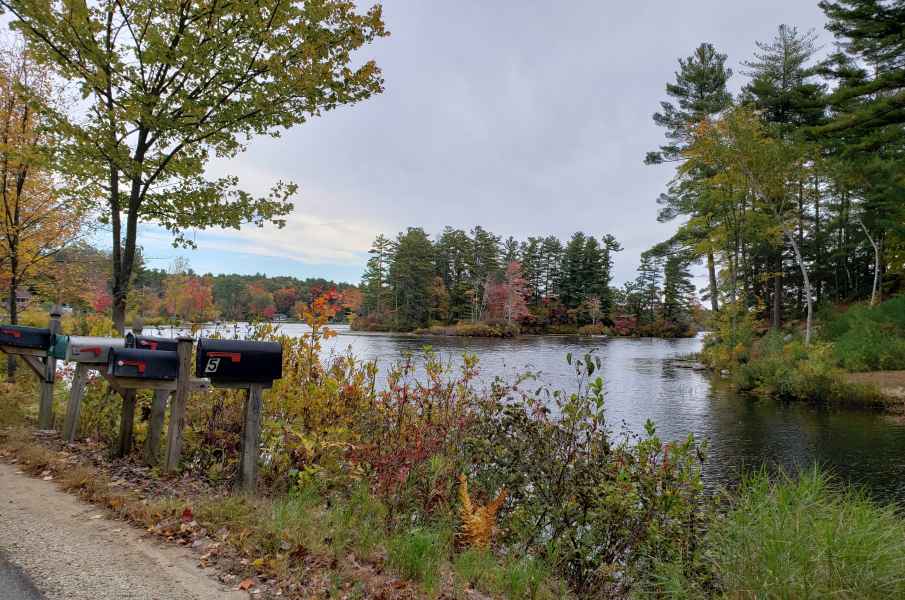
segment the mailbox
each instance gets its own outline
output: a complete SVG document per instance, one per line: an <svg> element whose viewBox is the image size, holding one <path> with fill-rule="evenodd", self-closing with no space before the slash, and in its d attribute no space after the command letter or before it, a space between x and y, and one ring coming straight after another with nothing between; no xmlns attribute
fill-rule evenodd
<svg viewBox="0 0 905 600"><path fill-rule="evenodd" d="M251 384L268 384L282 376L282 346L276 342L204 339L198 341L196 360L196 377L208 377L212 383Z"/></svg>
<svg viewBox="0 0 905 600"><path fill-rule="evenodd" d="M123 348L125 341L121 338L77 336L70 336L64 360L82 363L103 364L107 364L108 360L108 355L111 348Z"/></svg>
<svg viewBox="0 0 905 600"><path fill-rule="evenodd" d="M175 352L177 349L177 339L135 335L131 332L126 336L125 347L148 350L169 351Z"/></svg>
<svg viewBox="0 0 905 600"><path fill-rule="evenodd" d="M0 325L0 345L5 346L43 350L46 351L50 349L52 344L52 337L49 329L14 325L5 325Z"/></svg>
<svg viewBox="0 0 905 600"><path fill-rule="evenodd" d="M108 354L108 375L116 377L124 377L153 380L175 380L178 376L179 364L177 352L173 351L147 350L135 348L123 348L111 347Z"/></svg>

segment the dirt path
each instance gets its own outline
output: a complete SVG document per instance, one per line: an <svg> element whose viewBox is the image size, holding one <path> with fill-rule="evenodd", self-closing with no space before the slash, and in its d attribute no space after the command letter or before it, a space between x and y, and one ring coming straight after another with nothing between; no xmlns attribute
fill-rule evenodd
<svg viewBox="0 0 905 600"><path fill-rule="evenodd" d="M197 566L197 561L188 550L165 545L143 536L141 531L125 523L107 519L103 511L58 490L53 484L18 473L14 465L0 464L0 550L11 564L19 569L50 600L247 600L247 594L226 588ZM5 598L6 590L0 589L0 599Z"/></svg>

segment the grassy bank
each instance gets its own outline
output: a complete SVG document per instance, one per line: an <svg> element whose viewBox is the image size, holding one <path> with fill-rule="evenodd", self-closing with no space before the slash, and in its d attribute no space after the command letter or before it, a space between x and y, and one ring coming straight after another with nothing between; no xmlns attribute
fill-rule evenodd
<svg viewBox="0 0 905 600"><path fill-rule="evenodd" d="M748 312L735 311L727 305L715 321L715 331L706 339L701 358L705 364L731 378L738 389L759 395L787 400L800 400L831 405L878 407L899 410L902 404L896 398L884 395L870 378L851 378L849 372L888 369L905 369L905 297L899 296L874 307L861 304L844 308L830 307L821 311L816 322L815 337L810 345L805 345L800 331L795 327L779 330L767 330L765 325L754 320Z"/></svg>

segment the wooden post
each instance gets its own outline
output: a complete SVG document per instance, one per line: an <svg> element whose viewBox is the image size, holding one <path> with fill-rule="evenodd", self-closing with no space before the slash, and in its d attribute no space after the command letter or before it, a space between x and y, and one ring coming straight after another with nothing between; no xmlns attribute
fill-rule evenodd
<svg viewBox="0 0 905 600"><path fill-rule="evenodd" d="M121 394L122 400L122 406L119 442L116 455L118 457L124 457L128 455L131 450L133 438L134 420L136 404L136 389L124 389Z"/></svg>
<svg viewBox="0 0 905 600"><path fill-rule="evenodd" d="M38 424L40 430L48 430L52 429L54 420L53 409L53 389L56 371L56 359L50 355L50 349L44 360L44 375L41 384L41 391ZM49 327L51 338L60 331L60 319L62 312L62 308L58 305L54 305L51 309Z"/></svg>
<svg viewBox="0 0 905 600"><path fill-rule="evenodd" d="M168 432L166 460L164 470L168 473L174 473L178 468L181 457L182 434L185 423L186 406L190 392L190 379L192 375L191 363L193 344L193 338L189 336L179 336L177 340L177 348L179 367L176 390L172 397Z"/></svg>
<svg viewBox="0 0 905 600"><path fill-rule="evenodd" d="M149 420L148 432L145 447L145 463L150 466L157 466L159 458L160 438L162 432L164 421L167 401L170 395L170 391L157 389L154 393Z"/></svg>
<svg viewBox="0 0 905 600"><path fill-rule="evenodd" d="M262 413L262 385L252 384L248 389L245 405L244 416L244 423L240 447L239 484L242 491L248 493L254 493L256 486L257 467Z"/></svg>
<svg viewBox="0 0 905 600"><path fill-rule="evenodd" d="M88 365L81 363L77 363L71 386L71 389L63 431L63 437L66 442L73 443L76 437L78 426L80 411L80 405L84 395L90 369Z"/></svg>

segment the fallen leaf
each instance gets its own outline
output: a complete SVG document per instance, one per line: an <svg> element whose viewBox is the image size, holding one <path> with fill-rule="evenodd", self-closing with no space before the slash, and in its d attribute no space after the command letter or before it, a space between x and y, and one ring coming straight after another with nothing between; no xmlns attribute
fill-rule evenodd
<svg viewBox="0 0 905 600"><path fill-rule="evenodd" d="M240 582L239 586L238 586L240 590L246 591L250 589L255 585L254 581L250 578L246 578Z"/></svg>
<svg viewBox="0 0 905 600"><path fill-rule="evenodd" d="M184 523L188 523L194 520L192 508L190 507L185 507L182 513L181 519Z"/></svg>

